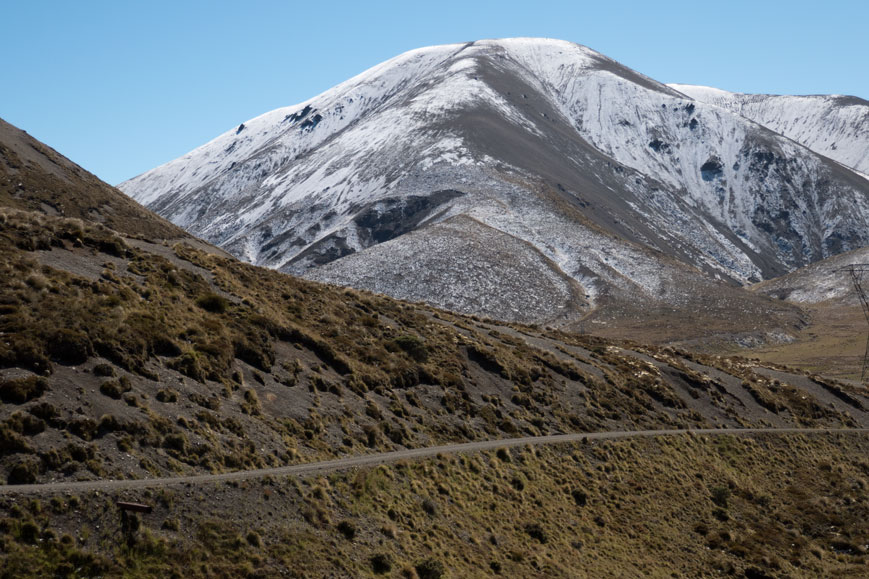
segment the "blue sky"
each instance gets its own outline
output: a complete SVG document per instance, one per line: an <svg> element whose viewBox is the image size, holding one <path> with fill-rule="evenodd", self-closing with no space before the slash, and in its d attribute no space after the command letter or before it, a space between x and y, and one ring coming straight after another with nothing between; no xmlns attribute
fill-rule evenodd
<svg viewBox="0 0 869 579"><path fill-rule="evenodd" d="M113 185L183 154L241 122L275 108L298 103L390 57L419 46L513 36L544 36L582 43L660 81L704 84L735 91L792 94L844 93L869 99L869 3L865 0L788 1L766 0L714 2L671 0L648 1L598 0L594 2L531 0L413 2L405 1L295 2L270 0L202 1L0 0L2 18L3 82L0 92L0 116L30 133Z"/></svg>

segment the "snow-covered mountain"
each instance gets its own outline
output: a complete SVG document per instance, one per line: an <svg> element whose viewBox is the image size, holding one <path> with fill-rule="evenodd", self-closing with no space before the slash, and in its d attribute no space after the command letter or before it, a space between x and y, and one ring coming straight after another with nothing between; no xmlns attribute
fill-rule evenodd
<svg viewBox="0 0 869 579"><path fill-rule="evenodd" d="M119 185L126 193L177 224L248 261L321 280L367 288L462 311L524 321L568 322L599 306L640 308L650 304L694 311L715 299L765 300L732 294L732 286L775 276L829 256L869 244L869 181L847 168L724 107L696 100L580 45L547 39L508 39L433 47L408 52L373 68L308 101L245 122L186 155ZM755 307L745 302L738 307L749 313Z"/></svg>
<svg viewBox="0 0 869 579"><path fill-rule="evenodd" d="M869 101L852 96L834 95L818 95L796 96L734 93L710 87L679 84L670 84L669 86L699 101L722 107L754 121L799 143L814 151L837 161L865 175L869 175Z"/></svg>

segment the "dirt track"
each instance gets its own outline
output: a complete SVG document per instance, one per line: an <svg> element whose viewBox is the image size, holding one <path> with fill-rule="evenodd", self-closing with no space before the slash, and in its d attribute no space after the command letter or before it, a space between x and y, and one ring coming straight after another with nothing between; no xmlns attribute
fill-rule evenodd
<svg viewBox="0 0 869 579"><path fill-rule="evenodd" d="M103 480L0 486L0 495L14 495L98 490L102 491L235 481L271 476L304 476L359 467L368 467L408 459L423 458L443 454L480 451L519 446L576 442L585 439L589 441L641 437L676 435L818 434L856 433L869 434L869 429L787 428L765 429L759 428L620 431L554 435L491 440L403 450L384 453L354 456L334 460L272 468L208 475L127 480Z"/></svg>

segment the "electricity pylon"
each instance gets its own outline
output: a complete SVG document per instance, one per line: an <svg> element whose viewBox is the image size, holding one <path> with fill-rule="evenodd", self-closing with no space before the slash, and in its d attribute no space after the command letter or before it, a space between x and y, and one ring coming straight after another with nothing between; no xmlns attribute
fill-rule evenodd
<svg viewBox="0 0 869 579"><path fill-rule="evenodd" d="M855 290L867 323L869 323L869 299L864 288L863 275L869 271L869 264L852 264L842 269L849 272ZM861 381L865 383L869 380L869 335L867 335L867 342L862 364Z"/></svg>

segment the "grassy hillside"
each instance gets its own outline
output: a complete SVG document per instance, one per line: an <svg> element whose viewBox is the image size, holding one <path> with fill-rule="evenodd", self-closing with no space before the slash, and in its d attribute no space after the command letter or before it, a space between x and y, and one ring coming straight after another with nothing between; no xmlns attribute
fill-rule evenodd
<svg viewBox="0 0 869 579"><path fill-rule="evenodd" d="M34 180L0 199L0 425L0 484L142 478L245 470L445 443L568 432L726 426L869 426L869 392L863 387L744 358L727 358L460 316L363 292L317 284L241 263L187 237L175 243L173 229L96 181L105 203L78 182L75 167L38 143L26 155L5 127L0 182L8 184L30 171ZM4 576L43 575L305 576L386 574L413 577L504 575L521 576L631 575L646 568L655 574L742 573L748 576L852 573L864 569L866 538L856 521L865 519L865 436L836 438L670 439L478 454L386 466L301 481L287 478L206 487L174 486L137 493L56 495L47 489L38 500L8 492L0 502L0 554ZM152 503L158 510L123 536L112 502L120 497Z"/></svg>
<svg viewBox="0 0 869 579"><path fill-rule="evenodd" d="M0 501L7 513L0 523L5 572L11 576L65 576L75 568L80 575L188 577L472 577L495 576L520 577L863 577L867 570L869 449L866 436L702 437L684 436L506 450L396 464L304 480L276 479L193 488L183 486L122 497L156 504L154 513L136 516L136 531L123 534L113 497L98 494L47 496L39 500Z"/></svg>

